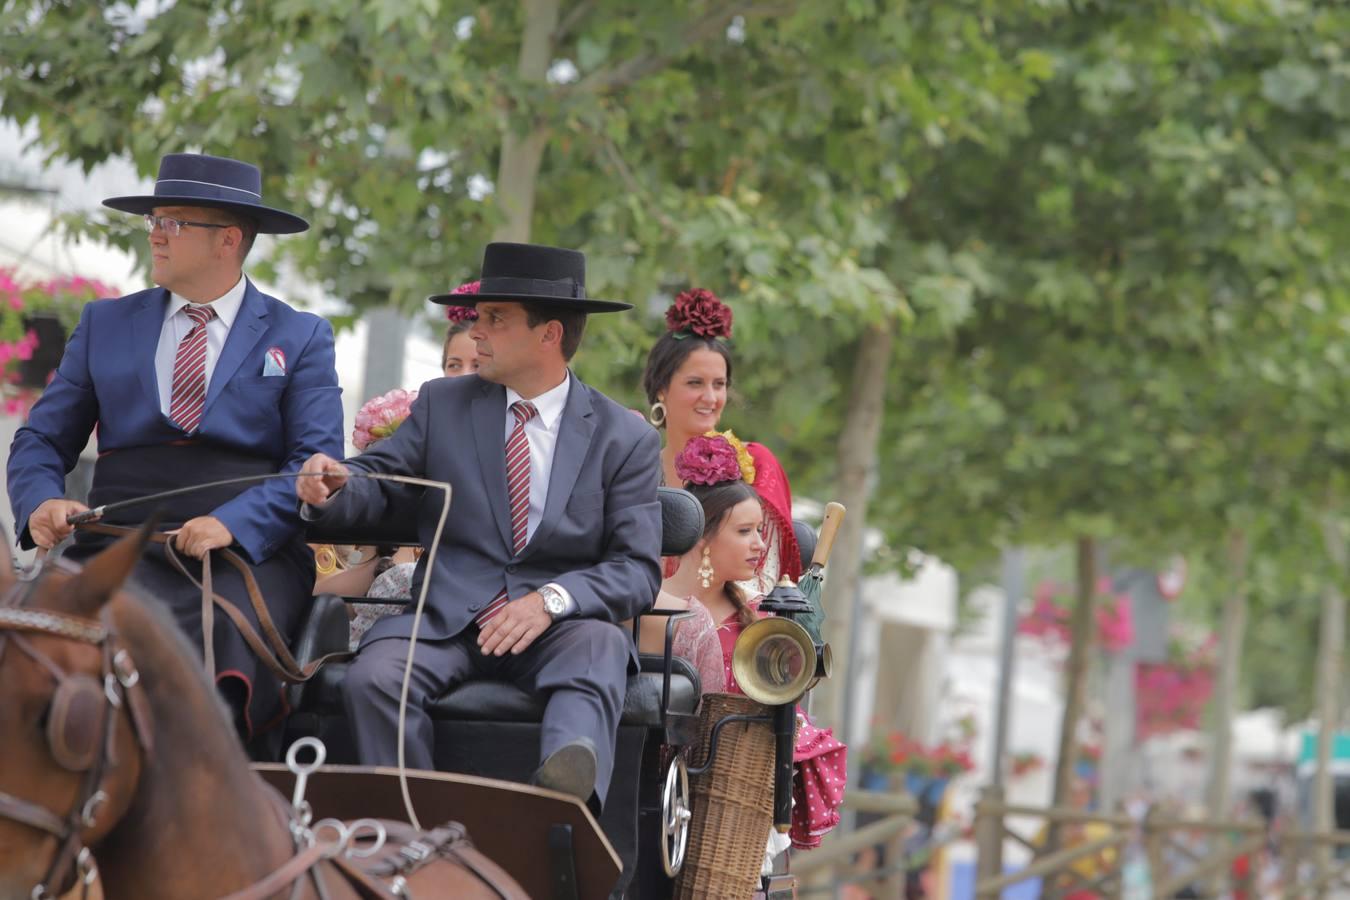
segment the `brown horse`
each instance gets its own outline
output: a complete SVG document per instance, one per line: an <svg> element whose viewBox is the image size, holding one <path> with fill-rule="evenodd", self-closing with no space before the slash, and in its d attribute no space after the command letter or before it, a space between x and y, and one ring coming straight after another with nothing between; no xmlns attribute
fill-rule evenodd
<svg viewBox="0 0 1350 900"><path fill-rule="evenodd" d="M81 569L57 563L47 563L33 581L15 582L11 559L0 535L0 900L52 897L77 885L92 854L105 897L143 900L239 897L353 898L398 896L384 884L343 858L320 859L291 835L287 804L249 769L247 758L194 652L161 607L123 588L150 531L111 546ZM417 897L524 897L508 876L475 851L452 826L430 833L436 878L427 878L427 867L411 874L403 857L396 859Z"/></svg>

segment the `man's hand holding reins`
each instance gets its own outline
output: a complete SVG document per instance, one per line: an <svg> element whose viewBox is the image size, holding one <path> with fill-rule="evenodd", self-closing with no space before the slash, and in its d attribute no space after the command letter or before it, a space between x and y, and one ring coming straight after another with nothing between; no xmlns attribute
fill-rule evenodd
<svg viewBox="0 0 1350 900"><path fill-rule="evenodd" d="M184 554L199 559L204 558L209 551L230 546L234 541L232 533L220 520L212 516L200 516L187 521L177 530L170 532L174 537L174 546Z"/></svg>
<svg viewBox="0 0 1350 900"><path fill-rule="evenodd" d="M29 517L28 524L30 533L35 543L40 547L49 550L73 531L73 526L66 521L68 517L88 511L88 507L76 501L54 498L42 502Z"/></svg>
<svg viewBox="0 0 1350 900"><path fill-rule="evenodd" d="M542 595L533 591L508 603L481 628L477 640L483 655L503 656L507 653L521 654L552 624L553 619L545 609Z"/></svg>
<svg viewBox="0 0 1350 900"><path fill-rule="evenodd" d="M305 462L300 471L302 477L296 478L296 494L303 502L313 505L318 505L327 501L346 484L349 470L341 463L322 453L316 453Z"/></svg>

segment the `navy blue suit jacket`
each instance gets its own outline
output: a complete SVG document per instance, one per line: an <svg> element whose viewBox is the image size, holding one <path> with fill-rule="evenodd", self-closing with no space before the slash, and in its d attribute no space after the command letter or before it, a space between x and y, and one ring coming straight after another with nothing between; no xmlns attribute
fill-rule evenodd
<svg viewBox="0 0 1350 900"><path fill-rule="evenodd" d="M571 384L560 424L545 506L540 523L520 555L513 552L505 475L506 388L472 375L424 383L407 419L392 436L345 463L353 470L423 477L452 484L451 508L437 555L419 638L442 639L459 634L504 586L513 600L551 581L563 585L577 601L577 615L619 623L651 607L660 581L659 435L646 421L569 374ZM353 478L322 508L306 507L306 516L336 526L379 523L390 509L390 492L374 480ZM422 546L430 546L443 503L440 490L426 490L417 516ZM411 615L383 617L367 632L366 641L410 636ZM425 574L425 554L414 575L414 597Z"/></svg>
<svg viewBox="0 0 1350 900"><path fill-rule="evenodd" d="M155 358L170 291L156 288L118 298L89 302L68 342L56 373L13 442L7 466L8 490L22 547L34 546L26 522L41 502L64 496L64 476L73 468L96 425L99 452L165 444L188 436L161 412ZM275 461L278 471L295 471L315 452L342 455L343 414L336 374L333 332L327 321L258 291L250 281L210 379L198 437ZM263 561L294 535L299 525L293 483L284 478L254 486L213 510L254 564ZM274 346L285 353L286 374L264 376L264 356Z"/></svg>

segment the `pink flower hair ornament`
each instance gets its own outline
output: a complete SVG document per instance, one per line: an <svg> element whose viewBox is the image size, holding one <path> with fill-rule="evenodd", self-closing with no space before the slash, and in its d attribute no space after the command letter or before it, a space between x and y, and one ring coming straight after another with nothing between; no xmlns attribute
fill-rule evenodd
<svg viewBox="0 0 1350 900"><path fill-rule="evenodd" d="M679 340L691 334L708 339L731 338L733 315L732 310L709 289L695 288L680 293L666 313L667 329Z"/></svg>
<svg viewBox="0 0 1350 900"><path fill-rule="evenodd" d="M723 433L712 432L692 438L675 458L675 467L678 477L686 483L710 485L739 480L753 484L755 476L754 466L743 444L728 430Z"/></svg>
<svg viewBox="0 0 1350 900"><path fill-rule="evenodd" d="M478 317L478 313L475 307L455 306L446 306L446 318L453 323L476 321ZM451 291L451 295L466 294L478 294L481 282L476 280L459 285Z"/></svg>
<svg viewBox="0 0 1350 900"><path fill-rule="evenodd" d="M364 404L357 414L352 440L358 451L363 451L377 441L391 436L409 415L411 407L417 396L417 391L395 390L371 399Z"/></svg>

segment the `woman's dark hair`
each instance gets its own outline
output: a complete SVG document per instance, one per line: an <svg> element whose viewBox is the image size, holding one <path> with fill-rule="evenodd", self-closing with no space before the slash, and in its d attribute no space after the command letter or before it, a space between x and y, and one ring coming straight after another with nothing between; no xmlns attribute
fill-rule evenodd
<svg viewBox="0 0 1350 900"><path fill-rule="evenodd" d="M733 361L729 346L722 340L706 338L683 332L678 339L673 332L665 332L651 349L641 382L650 405L656 403L660 392L667 389L676 372L695 350L708 349L720 354L726 362L728 388L731 383Z"/></svg>
<svg viewBox="0 0 1350 900"><path fill-rule="evenodd" d="M705 521L702 538L711 539L724 523L731 509L748 499L753 499L762 504L759 494L746 482L740 479L709 485L687 483L684 488L697 498L703 508ZM742 626L747 626L756 621L756 616L743 592L734 582L726 581L724 590L735 607Z"/></svg>
<svg viewBox="0 0 1350 900"><path fill-rule="evenodd" d="M474 320L462 320L450 323L443 344L441 369L444 370L448 362L448 358L450 350L450 344L454 337L460 334L465 333L474 325Z"/></svg>

